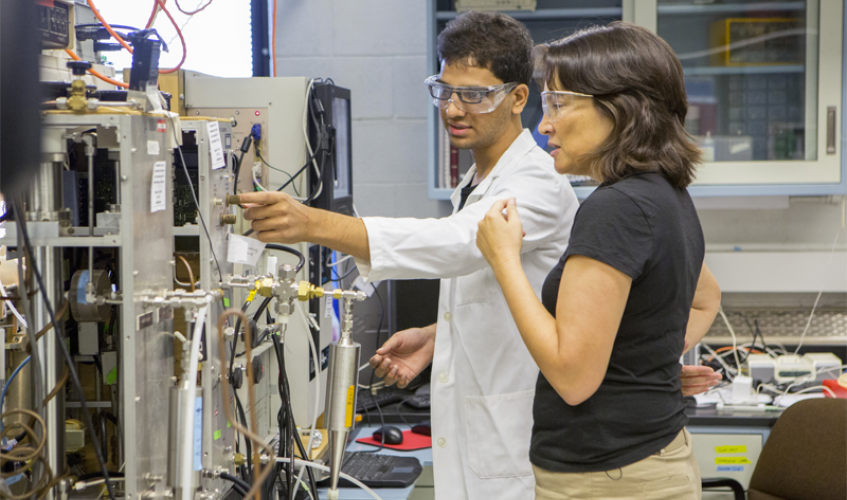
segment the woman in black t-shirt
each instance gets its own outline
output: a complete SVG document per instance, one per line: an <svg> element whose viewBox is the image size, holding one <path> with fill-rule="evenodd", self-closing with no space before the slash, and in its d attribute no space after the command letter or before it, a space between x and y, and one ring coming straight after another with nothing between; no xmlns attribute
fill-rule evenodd
<svg viewBox="0 0 847 500"><path fill-rule="evenodd" d="M602 183L578 210L568 249L546 279L539 302L522 270L520 260L522 230L514 199L497 202L480 223L477 244L494 271L524 341L541 370L535 395L533 436L530 455L535 470L537 499L595 498L680 499L700 498L700 473L692 453L679 378L679 359L686 346L697 344L712 323L720 303L720 289L704 262L704 241L699 221L687 189L701 155L683 126L687 109L681 64L665 42L647 29L627 23L614 24L590 28L539 48L538 61L542 63L544 116L538 131L548 135L556 170L562 174L588 175Z"/></svg>

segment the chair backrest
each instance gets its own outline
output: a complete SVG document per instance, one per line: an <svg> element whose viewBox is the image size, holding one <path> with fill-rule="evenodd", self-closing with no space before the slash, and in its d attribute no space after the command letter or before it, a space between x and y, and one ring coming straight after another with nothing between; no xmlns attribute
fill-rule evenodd
<svg viewBox="0 0 847 500"><path fill-rule="evenodd" d="M762 450L750 481L748 492L749 498L756 498L758 492L765 493L759 498L780 498L788 500L847 500L847 399L834 399L826 398L800 401L791 406L780 416Z"/></svg>

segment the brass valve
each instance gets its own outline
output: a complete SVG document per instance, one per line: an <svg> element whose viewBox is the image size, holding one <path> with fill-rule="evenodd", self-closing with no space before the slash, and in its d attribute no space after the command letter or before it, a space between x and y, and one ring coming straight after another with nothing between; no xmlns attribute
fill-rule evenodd
<svg viewBox="0 0 847 500"><path fill-rule="evenodd" d="M233 205L240 205L240 196L238 195L231 194L226 196L225 200L225 204L228 206Z"/></svg>
<svg viewBox="0 0 847 500"><path fill-rule="evenodd" d="M262 278L264 279L257 280L255 284L256 293L265 297L271 297L273 294L274 280L271 278Z"/></svg>
<svg viewBox="0 0 847 500"><path fill-rule="evenodd" d="M221 224L224 225L228 224L231 225L235 224L237 221L237 216L234 214L222 214L221 217Z"/></svg>
<svg viewBox="0 0 847 500"><path fill-rule="evenodd" d="M234 465L239 466L243 465L247 462L244 455L240 453L236 453L233 458L233 461Z"/></svg>

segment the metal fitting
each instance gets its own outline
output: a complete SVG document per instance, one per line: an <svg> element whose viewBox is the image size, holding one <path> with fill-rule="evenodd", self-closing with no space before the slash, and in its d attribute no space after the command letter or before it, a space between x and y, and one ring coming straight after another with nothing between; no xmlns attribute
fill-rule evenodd
<svg viewBox="0 0 847 500"><path fill-rule="evenodd" d="M240 196L238 195L227 195L225 199L225 203L227 206L236 205L240 205Z"/></svg>
<svg viewBox="0 0 847 500"><path fill-rule="evenodd" d="M265 297L270 297L273 295L274 287L274 280L271 278L264 278L256 281L256 293Z"/></svg>
<svg viewBox="0 0 847 500"><path fill-rule="evenodd" d="M233 461L234 465L239 466L243 465L247 462L244 455L240 453L236 453L233 458Z"/></svg>
<svg viewBox="0 0 847 500"><path fill-rule="evenodd" d="M236 224L237 220L237 216L234 214L222 214L221 217L221 224L224 225L232 225Z"/></svg>

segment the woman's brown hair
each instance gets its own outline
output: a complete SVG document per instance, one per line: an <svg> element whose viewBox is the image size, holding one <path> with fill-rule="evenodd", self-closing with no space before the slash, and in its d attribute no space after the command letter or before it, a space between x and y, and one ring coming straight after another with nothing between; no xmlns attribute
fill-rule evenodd
<svg viewBox="0 0 847 500"><path fill-rule="evenodd" d="M552 90L564 90L592 95L596 107L613 120L614 128L607 140L585 158L597 178L613 183L630 174L638 172L660 172L673 186L686 188L694 179L695 165L701 162L701 152L683 126L688 107L681 64L668 44L659 37L645 28L630 23L615 22L605 26L596 26L581 30L563 39L538 46L535 59L541 86L545 84Z"/></svg>

